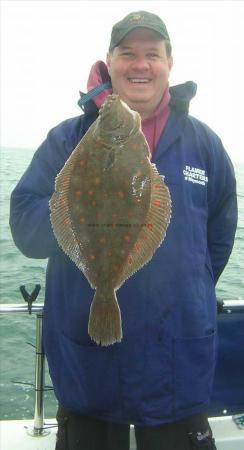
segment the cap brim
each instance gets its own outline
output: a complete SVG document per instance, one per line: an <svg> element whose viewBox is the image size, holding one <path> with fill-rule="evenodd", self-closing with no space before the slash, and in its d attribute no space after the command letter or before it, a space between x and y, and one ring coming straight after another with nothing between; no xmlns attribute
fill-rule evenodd
<svg viewBox="0 0 244 450"><path fill-rule="evenodd" d="M157 27L154 26L146 25L142 24L144 25L138 25L130 27L125 31L122 34L121 32L121 36L116 41L116 43L113 43L112 49L113 48L119 45L122 40L132 31L139 28L143 28L148 29L154 32L160 36L163 39L169 40L169 38L166 34L162 32L163 31L155 28Z"/></svg>

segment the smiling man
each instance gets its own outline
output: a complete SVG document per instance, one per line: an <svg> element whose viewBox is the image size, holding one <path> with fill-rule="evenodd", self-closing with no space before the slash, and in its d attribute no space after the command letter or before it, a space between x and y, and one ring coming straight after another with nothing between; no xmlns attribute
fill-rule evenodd
<svg viewBox="0 0 244 450"><path fill-rule="evenodd" d="M215 285L229 258L234 240L237 218L235 177L232 164L218 136L206 125L188 114L189 102L196 92L196 85L191 82L169 88L169 77L172 66L171 43L165 24L159 17L149 12L139 11L130 14L113 26L106 64L100 60L92 66L88 81L88 94L82 94L79 103L85 114L64 121L52 130L36 152L29 167L12 193L10 223L15 243L26 256L36 258L49 258L46 282L44 325L44 345L55 393L59 402L57 443L56 450L129 450L130 423L135 426L137 450L179 450L216 449L207 417L216 360L216 302ZM110 92L115 92L133 109L141 113L142 125L154 162L169 188L172 201L172 216L164 243L157 251L150 262L134 275L120 288L118 296L123 322L123 340L109 347L100 347L91 340L86 330L93 293L87 280L59 248L50 223L49 201L54 191L55 179L71 153L98 115L98 110Z"/></svg>
<svg viewBox="0 0 244 450"><path fill-rule="evenodd" d="M137 28L128 33L117 46L111 48L107 58L107 65L109 74L112 80L113 92L119 94L122 99L134 110L138 111L143 119L151 116L159 104L168 85L169 76L172 65L172 57L167 51L166 42L159 33L145 28ZM113 46L117 42L113 42Z"/></svg>

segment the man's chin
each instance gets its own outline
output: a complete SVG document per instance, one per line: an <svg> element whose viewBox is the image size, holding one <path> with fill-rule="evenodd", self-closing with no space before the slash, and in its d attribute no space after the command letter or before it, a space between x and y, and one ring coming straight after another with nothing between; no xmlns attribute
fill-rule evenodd
<svg viewBox="0 0 244 450"><path fill-rule="evenodd" d="M131 97L126 99L125 101L130 107L130 104L145 104L149 102L150 100L144 96L136 96L138 95Z"/></svg>

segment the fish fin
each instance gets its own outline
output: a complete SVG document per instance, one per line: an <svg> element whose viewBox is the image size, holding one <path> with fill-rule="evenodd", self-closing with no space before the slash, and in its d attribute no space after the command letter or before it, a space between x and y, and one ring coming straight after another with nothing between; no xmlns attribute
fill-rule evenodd
<svg viewBox="0 0 244 450"><path fill-rule="evenodd" d="M116 284L116 288L120 287L123 282L148 262L150 261L157 248L161 245L165 237L167 228L170 221L171 213L171 199L169 191L164 182L164 177L158 173L156 166L152 163L151 168L151 193L150 206L145 221L145 226L143 226L133 247L129 254L120 277Z"/></svg>
<svg viewBox="0 0 244 450"><path fill-rule="evenodd" d="M101 344L103 346L107 346L112 344L116 342L120 342L122 338L121 316L120 311L115 292L114 290L105 295L98 289L96 291L91 305L90 312L88 328L88 332L90 336L97 344Z"/></svg>
<svg viewBox="0 0 244 450"><path fill-rule="evenodd" d="M72 227L72 223L68 201L68 195L72 173L74 167L76 163L76 160L80 155L83 149L82 144L79 143L70 156L62 169L57 176L55 182L55 190L49 202L50 212L50 218L53 231L59 245L67 256L75 263L78 268L84 272L86 268L82 262L80 246L74 230ZM77 153L77 158L75 157Z"/></svg>

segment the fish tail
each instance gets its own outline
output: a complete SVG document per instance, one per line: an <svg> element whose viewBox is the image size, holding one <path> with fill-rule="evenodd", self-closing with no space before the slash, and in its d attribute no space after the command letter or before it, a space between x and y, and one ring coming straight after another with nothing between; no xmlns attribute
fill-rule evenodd
<svg viewBox="0 0 244 450"><path fill-rule="evenodd" d="M102 291L98 289L95 293L91 306L90 311L89 321L88 328L88 332L90 336L97 344L101 344L103 346L107 346L112 344L116 342L120 342L122 338L121 316L120 311L115 292L114 291L110 292L105 296Z"/></svg>

